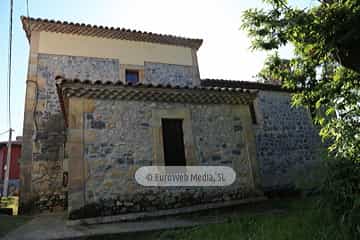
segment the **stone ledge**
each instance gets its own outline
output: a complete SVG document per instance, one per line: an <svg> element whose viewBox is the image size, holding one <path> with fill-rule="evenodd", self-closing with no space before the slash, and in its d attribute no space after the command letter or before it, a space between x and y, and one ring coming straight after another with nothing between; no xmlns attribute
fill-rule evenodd
<svg viewBox="0 0 360 240"><path fill-rule="evenodd" d="M250 198L246 199L223 202L204 204L187 207L172 209L153 211L155 212L147 212L133 213L117 215L101 217L90 218L75 220L68 220L66 223L67 226L86 225L101 224L117 222L126 221L133 221L145 218L150 218L155 217L176 215L181 214L190 213L198 211L205 210L228 207L247 203L258 202L267 200L267 197L262 196L260 197Z"/></svg>

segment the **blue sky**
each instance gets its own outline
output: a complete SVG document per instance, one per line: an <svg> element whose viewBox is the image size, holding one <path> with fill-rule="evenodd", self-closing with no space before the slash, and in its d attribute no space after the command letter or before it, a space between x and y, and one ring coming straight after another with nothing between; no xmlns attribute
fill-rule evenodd
<svg viewBox="0 0 360 240"><path fill-rule="evenodd" d="M260 69L266 56L265 52L250 52L249 47L249 40L245 33L240 30L242 12L249 7L262 7L262 2L258 0L247 1L243 0L102 0L63 0L59 1L39 0L29 0L30 16L60 20L127 28L204 39L204 42L198 53L200 72L201 78L219 78L239 80L254 80L253 77ZM20 15L26 15L26 0L14 0L13 37L12 89L11 94L12 127L15 131L14 136L22 135L22 131L25 90L29 45L21 26ZM7 104L7 63L9 8L9 0L1 0L0 5L0 63L0 127L0 133L8 129ZM301 6L308 6L314 2L313 0L294 1ZM292 51L289 48L282 50L283 55L290 55ZM8 135L0 135L0 141L6 140Z"/></svg>

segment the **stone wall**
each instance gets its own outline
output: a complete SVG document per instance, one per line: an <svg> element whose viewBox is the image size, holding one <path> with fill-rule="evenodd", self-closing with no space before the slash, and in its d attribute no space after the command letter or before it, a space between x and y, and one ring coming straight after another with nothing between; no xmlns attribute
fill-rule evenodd
<svg viewBox="0 0 360 240"><path fill-rule="evenodd" d="M195 105L156 103L122 102L96 101L94 111L84 113L86 133L85 159L88 164L85 198L87 203L99 203L106 201L111 203L96 205L107 208L106 212L115 207L116 211L134 211L145 208L174 207L180 198L188 199L187 204L205 201L243 197L252 191L235 188L223 193L217 189L213 189L205 194L203 190L185 189L177 191L152 188L150 194L134 185L132 178L137 166L154 164L154 150L151 140L153 136L152 110L182 108L190 109L194 152L199 165L232 165L236 162L240 163L238 170L239 181L245 186L251 172L245 160L245 146L246 142L242 136L244 129L241 116L237 115L234 106L220 105ZM37 89L35 105L33 140L31 188L40 209L52 209L66 205L65 198L66 188L62 187L63 159L67 156L64 147L66 139L63 115L60 110L55 84L55 76L60 75L69 78L110 81L118 81L122 67L117 59L110 59L38 54L36 67ZM260 91L257 101L257 108L259 123L255 128L256 133L257 157L260 167L262 186L266 189L289 187L293 184L293 177L297 171L306 170L317 161L316 154L320 141L305 109L291 109L290 104L290 97L287 93L264 91ZM186 66L145 62L145 83L196 86L196 69L192 66Z"/></svg>
<svg viewBox="0 0 360 240"><path fill-rule="evenodd" d="M60 108L55 83L55 77L59 75L70 79L111 81L119 81L121 66L118 59L110 59L60 55L44 54L37 54L36 75L37 86L36 95L34 120L33 139L34 146L32 150L32 181L31 188L32 196L36 201L37 208L51 210L59 205L65 205L65 194L66 190L62 185L65 135L64 120ZM145 67L146 71L145 80L146 83L163 84L172 83L182 85L192 85L194 70L193 66L187 66L153 63L146 63Z"/></svg>
<svg viewBox="0 0 360 240"><path fill-rule="evenodd" d="M70 218L89 217L139 211L147 211L193 205L207 202L224 201L245 198L259 195L255 188L251 166L246 145L251 143L244 133L249 126L249 120L242 117L248 113L246 106L220 105L202 105L174 104L147 102L128 102L105 100L94 100L92 111L84 113L84 137L83 144L86 169L85 180L85 203L82 211L73 208L70 213ZM233 167L238 175L235 183L227 187L192 188L188 187L143 187L135 182L134 175L137 168L141 166L156 165L154 150L159 146L154 146L154 111L174 111L174 109L189 109L191 117L191 129L184 129L184 132L191 131L194 139L191 147L195 149L195 165L225 165ZM80 195L74 193L75 197Z"/></svg>
<svg viewBox="0 0 360 240"><path fill-rule="evenodd" d="M175 86L195 86L198 81L194 79L195 75L195 70L193 66L188 66L169 64L155 63L145 62L144 68L145 70L145 83L168 85L169 84Z"/></svg>
<svg viewBox="0 0 360 240"><path fill-rule="evenodd" d="M318 135L318 132L312 123L308 110L304 108L299 108L291 107L291 98L290 93L270 91L260 91L256 100L256 109L258 124L254 125L256 136L257 159L259 163L261 179L261 183L264 189L268 191L292 188L297 179L299 173L309 172L314 165L318 163L318 153L321 142Z"/></svg>
<svg viewBox="0 0 360 240"><path fill-rule="evenodd" d="M32 156L33 161L32 178L32 192L36 201L36 206L42 210L48 209L51 210L65 206L65 190L62 184L65 135L64 119L60 109L55 83L55 76L60 75L72 78L86 79L93 80L117 81L119 77L119 65L118 60L82 57L62 56L58 55L38 54L37 77L37 83L38 87L37 94L37 102L35 115L34 132L34 146Z"/></svg>

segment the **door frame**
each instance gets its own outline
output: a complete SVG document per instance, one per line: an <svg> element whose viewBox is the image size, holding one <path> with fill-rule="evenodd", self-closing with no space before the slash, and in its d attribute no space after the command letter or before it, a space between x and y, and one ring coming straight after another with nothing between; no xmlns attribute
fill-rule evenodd
<svg viewBox="0 0 360 240"><path fill-rule="evenodd" d="M196 149L194 144L194 140L192 132L191 118L191 114L190 109L186 108L174 108L170 109L152 109L152 118L153 140L153 165L163 166L165 165L164 154L163 138L162 133L162 118L173 119L183 119L183 129L184 145L186 164L187 166L192 165L198 165L198 159L196 159Z"/></svg>

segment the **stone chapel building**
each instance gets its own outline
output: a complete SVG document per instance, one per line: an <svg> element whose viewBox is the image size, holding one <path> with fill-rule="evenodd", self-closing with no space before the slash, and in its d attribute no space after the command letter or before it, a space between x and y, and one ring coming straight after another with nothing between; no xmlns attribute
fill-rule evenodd
<svg viewBox="0 0 360 240"><path fill-rule="evenodd" d="M114 28L22 17L23 27L30 44L30 50L26 92L21 166L21 201L23 205L43 210L67 210L71 219L132 212L154 211L213 202L218 202L262 196L264 191L287 188L294 185L293 175L298 171L303 171L315 164L319 141L308 111L303 108L291 108L290 103L291 93L278 86L253 82L200 79L197 54L203 40ZM231 166L237 174L236 181L228 187L195 188L185 187L142 187L134 181L134 173L139 167L151 165L192 165Z"/></svg>

